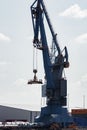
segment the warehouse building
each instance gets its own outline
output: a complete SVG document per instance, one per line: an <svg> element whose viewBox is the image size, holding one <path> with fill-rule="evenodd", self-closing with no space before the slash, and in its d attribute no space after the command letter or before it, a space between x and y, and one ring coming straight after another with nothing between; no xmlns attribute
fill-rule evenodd
<svg viewBox="0 0 87 130"><path fill-rule="evenodd" d="M5 122L20 121L33 123L35 118L35 117L39 116L40 112L38 111L32 111L21 109L10 107L0 105L0 122Z"/></svg>

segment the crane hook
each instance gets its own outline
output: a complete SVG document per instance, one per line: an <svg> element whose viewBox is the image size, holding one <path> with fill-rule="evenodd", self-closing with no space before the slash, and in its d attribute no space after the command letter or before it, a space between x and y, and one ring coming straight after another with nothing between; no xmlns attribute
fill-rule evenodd
<svg viewBox="0 0 87 130"><path fill-rule="evenodd" d="M29 79L28 84L42 84L42 79L39 79L38 81L37 75L36 77L37 69L33 69L34 76L33 80L30 80Z"/></svg>

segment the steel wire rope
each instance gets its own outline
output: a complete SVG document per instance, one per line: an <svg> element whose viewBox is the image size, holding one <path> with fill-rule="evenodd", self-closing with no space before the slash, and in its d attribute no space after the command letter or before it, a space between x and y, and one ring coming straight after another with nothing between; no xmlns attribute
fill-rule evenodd
<svg viewBox="0 0 87 130"><path fill-rule="evenodd" d="M38 70L37 60L38 58L37 57L38 53L37 55L37 51L36 47L33 47L33 70L36 70L34 69Z"/></svg>

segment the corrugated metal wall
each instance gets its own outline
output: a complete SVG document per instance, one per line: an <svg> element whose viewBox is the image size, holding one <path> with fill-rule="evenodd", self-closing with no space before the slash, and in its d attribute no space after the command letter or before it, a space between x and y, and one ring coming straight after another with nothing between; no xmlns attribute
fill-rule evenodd
<svg viewBox="0 0 87 130"><path fill-rule="evenodd" d="M40 112L35 111L31 111L20 109L15 108L11 107L8 107L0 105L0 122L9 121L13 121L11 120L16 121L27 121L31 123L34 122L34 118L39 115Z"/></svg>

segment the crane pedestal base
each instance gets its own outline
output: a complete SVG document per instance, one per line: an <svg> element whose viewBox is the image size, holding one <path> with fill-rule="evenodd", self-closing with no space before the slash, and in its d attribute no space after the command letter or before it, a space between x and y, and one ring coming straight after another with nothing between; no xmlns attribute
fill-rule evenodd
<svg viewBox="0 0 87 130"><path fill-rule="evenodd" d="M49 124L54 123L58 123L60 125L64 126L64 127L69 125L73 123L73 120L67 109L67 108L60 107L56 105L50 106L49 104L49 106L41 108L41 113L39 118L36 118L35 122L38 122L36 123L41 122L48 125Z"/></svg>

